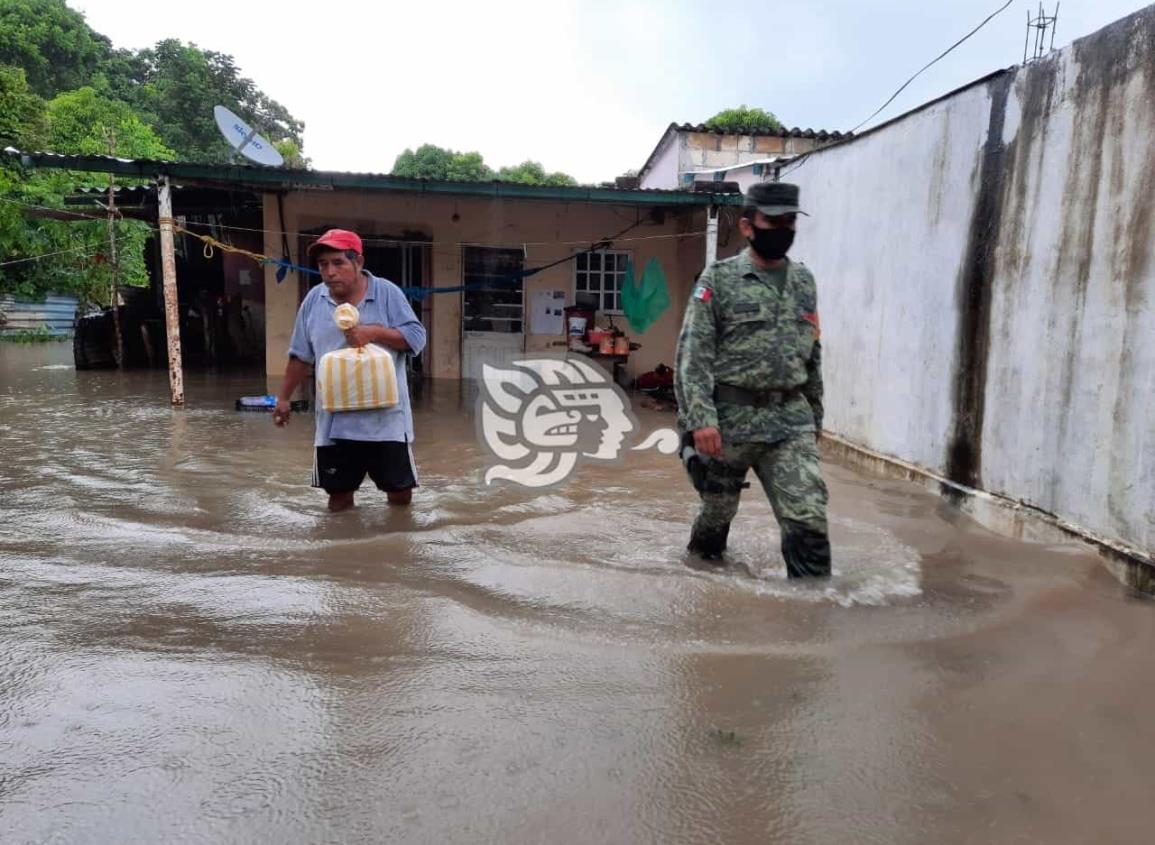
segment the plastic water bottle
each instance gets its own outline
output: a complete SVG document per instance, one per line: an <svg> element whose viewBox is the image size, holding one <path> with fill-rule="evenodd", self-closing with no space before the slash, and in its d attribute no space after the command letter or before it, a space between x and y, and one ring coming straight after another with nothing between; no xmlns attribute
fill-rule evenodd
<svg viewBox="0 0 1155 845"><path fill-rule="evenodd" d="M257 396L248 396L237 398L235 405L237 411L271 412L276 408L277 398L273 393ZM306 411L310 408L308 400L295 400L290 402L290 409L295 412Z"/></svg>

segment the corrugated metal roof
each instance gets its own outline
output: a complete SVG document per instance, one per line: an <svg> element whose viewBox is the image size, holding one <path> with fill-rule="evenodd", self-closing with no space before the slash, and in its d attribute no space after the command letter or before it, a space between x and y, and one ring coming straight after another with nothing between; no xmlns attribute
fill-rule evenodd
<svg viewBox="0 0 1155 845"><path fill-rule="evenodd" d="M851 137L853 133L834 131L782 127L778 130L757 131L749 132L728 132L711 128L704 124L696 124L684 123L682 124L670 124L675 128L681 131L726 135L765 137L800 138L812 138L820 141L829 140L838 140Z"/></svg>
<svg viewBox="0 0 1155 845"><path fill-rule="evenodd" d="M571 187L526 185L508 182L455 182L399 178L383 174L283 169L240 164L218 165L162 161L121 159L108 156L84 156L22 151L9 147L2 152L26 167L59 169L107 173L148 180L163 176L201 185L223 187L245 187L255 190L326 190L349 189L378 190L446 195L648 205L741 205L741 195L721 190L710 193L681 190L631 189L577 186Z"/></svg>
<svg viewBox="0 0 1155 845"><path fill-rule="evenodd" d="M812 139L818 142L829 142L848 141L854 137L853 133L847 132L793 128L757 132L731 133L709 128L704 124L670 123L638 173L642 177L649 171L660 151L679 132L698 132L721 136L744 137L771 137Z"/></svg>

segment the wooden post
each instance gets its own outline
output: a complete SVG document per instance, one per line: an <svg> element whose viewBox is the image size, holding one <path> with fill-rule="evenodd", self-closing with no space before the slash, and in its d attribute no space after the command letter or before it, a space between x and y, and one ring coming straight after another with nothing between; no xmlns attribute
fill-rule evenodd
<svg viewBox="0 0 1155 845"><path fill-rule="evenodd" d="M158 178L159 198L159 220L162 267L171 398L172 407L184 407L184 398L178 299L173 238L173 223L170 184L167 175Z"/></svg>
<svg viewBox="0 0 1155 845"><path fill-rule="evenodd" d="M708 266L717 260L718 224L718 206L711 204L707 210L706 242L705 243L705 264Z"/></svg>
<svg viewBox="0 0 1155 845"><path fill-rule="evenodd" d="M107 209L108 213L108 233L110 252L110 267L112 276L111 295L115 336L117 364L118 369L124 369L125 348L119 310L119 270L116 239L115 217L117 213L115 203L115 175L110 173L108 194L109 200ZM108 132L109 156L115 156L116 152L115 133Z"/></svg>

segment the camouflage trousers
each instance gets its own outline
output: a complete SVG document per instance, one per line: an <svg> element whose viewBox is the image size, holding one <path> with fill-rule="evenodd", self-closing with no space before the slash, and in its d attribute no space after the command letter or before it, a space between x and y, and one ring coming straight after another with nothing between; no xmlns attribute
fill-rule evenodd
<svg viewBox="0 0 1155 845"><path fill-rule="evenodd" d="M719 559L725 549L731 522L737 513L740 497L739 487L752 467L766 494L781 530L781 547L789 577L822 577L830 575L831 559L826 512L828 493L822 477L815 435L810 431L776 443L749 442L725 445L723 460L709 460L707 478L727 492L701 492L702 508L694 524L688 549L708 559Z"/></svg>

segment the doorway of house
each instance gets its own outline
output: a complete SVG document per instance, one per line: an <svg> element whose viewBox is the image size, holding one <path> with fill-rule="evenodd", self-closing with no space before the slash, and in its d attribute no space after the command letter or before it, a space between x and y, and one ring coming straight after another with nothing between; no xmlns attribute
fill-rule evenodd
<svg viewBox="0 0 1155 845"><path fill-rule="evenodd" d="M466 287L463 297L462 322L462 378L481 379L483 365L506 367L524 351L524 282L520 275L524 269L524 251L518 248L464 247L463 252L463 283Z"/></svg>

